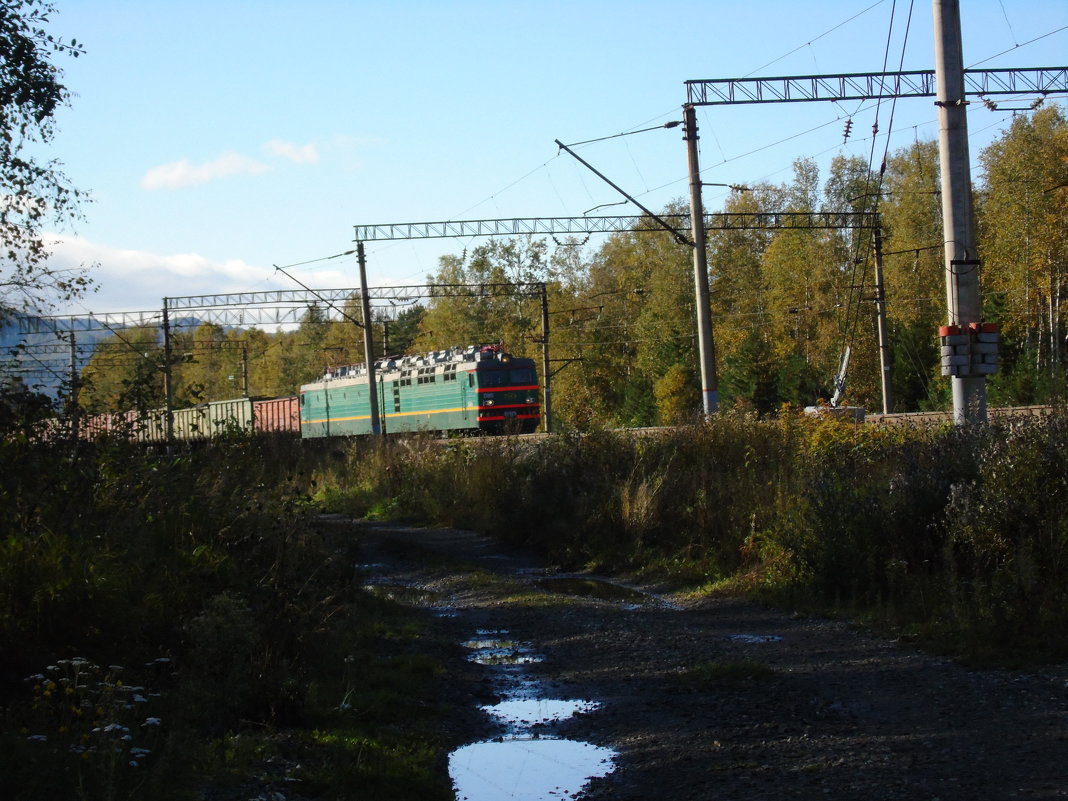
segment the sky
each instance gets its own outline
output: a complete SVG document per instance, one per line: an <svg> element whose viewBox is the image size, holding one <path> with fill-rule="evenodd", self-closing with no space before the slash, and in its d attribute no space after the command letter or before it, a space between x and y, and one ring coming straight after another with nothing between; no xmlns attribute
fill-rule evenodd
<svg viewBox="0 0 1068 801"><path fill-rule="evenodd" d="M82 222L56 233L55 266L91 265L96 291L54 310L61 314L159 310L165 297L288 289L358 287L355 256L328 258L352 250L355 224L584 215L589 209L622 201L621 195L557 146L650 128L655 129L576 147L576 152L654 211L688 195L686 153L680 130L657 127L681 117L686 80L930 69L934 63L931 0L859 0L855 2L778 0L649 2L588 0L527 2L259 0L57 0L52 34L84 43L84 57L56 59L74 98L58 115L58 132L47 150L75 185L91 193ZM699 108L702 180L730 184L789 181L796 158L815 158L824 168L835 155L875 155L939 136L933 98L911 98L892 103L817 103ZM1063 0L961 0L965 66L986 68L1063 66L1068 62L1068 3ZM444 254L460 254L480 239L367 242L367 278L373 286L422 284ZM972 158L1009 124L1013 112L969 108ZM727 188L705 188L706 211L721 209ZM593 214L638 214L633 205L599 207ZM843 144L845 118L854 119L852 136Z"/></svg>

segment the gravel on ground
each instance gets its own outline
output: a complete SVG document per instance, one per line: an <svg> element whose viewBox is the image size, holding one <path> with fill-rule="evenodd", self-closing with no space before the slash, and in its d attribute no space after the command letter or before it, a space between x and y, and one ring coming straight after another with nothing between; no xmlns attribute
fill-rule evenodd
<svg viewBox="0 0 1068 801"><path fill-rule="evenodd" d="M551 734L616 749L615 771L590 783L581 798L643 801L701 799L760 801L792 799L969 801L1068 798L1068 664L1022 672L970 669L843 621L793 614L729 596L683 601L661 592L615 600L556 592L546 578L561 575L553 567L470 532L345 521L362 539L368 582L419 589L409 596L457 641L456 652L445 655L456 698L473 705L494 702L492 669L468 661L460 644L480 631L503 631L534 648L544 659L525 668L558 698L596 700L601 706L558 725ZM492 726L477 715L461 715L451 735L470 742L492 735Z"/></svg>

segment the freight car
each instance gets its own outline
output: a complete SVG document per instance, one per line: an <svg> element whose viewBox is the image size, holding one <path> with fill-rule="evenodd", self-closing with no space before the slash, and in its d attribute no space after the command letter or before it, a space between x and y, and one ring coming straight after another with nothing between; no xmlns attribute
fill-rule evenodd
<svg viewBox="0 0 1068 801"><path fill-rule="evenodd" d="M171 427L175 439L187 441L208 439L234 431L261 430L254 427L256 402L244 396L230 400L214 400L210 403L171 410ZM80 435L90 440L105 435L125 437L140 442L163 442L167 440L167 411L162 409L149 409L143 412L131 411L112 414L95 414L81 422ZM297 397L287 398L273 398L270 403L286 400L295 408ZM297 431L296 425L288 430Z"/></svg>
<svg viewBox="0 0 1068 801"><path fill-rule="evenodd" d="M254 400L252 404L253 426L254 430L258 432L287 433L300 434L299 396L295 396Z"/></svg>
<svg viewBox="0 0 1068 801"><path fill-rule="evenodd" d="M467 433L529 433L535 430L540 418L539 391L534 363L532 359L514 357L495 344L436 351L425 355L383 359L376 363L376 390L382 432L445 431ZM372 430L366 365L357 365L327 372L320 380L300 387L300 429L304 438L369 434Z"/></svg>
<svg viewBox="0 0 1068 801"><path fill-rule="evenodd" d="M536 430L540 417L539 390L534 362L530 359L514 357L497 345L477 345L414 356L386 358L376 363L376 385L383 433L426 431L455 431L467 433L528 433ZM211 402L172 410L172 430L175 441L202 441L233 432L278 433L310 438L371 434L366 366L355 365L327 372L319 381L300 387L300 394L281 398L243 398ZM164 443L167 438L166 412L162 408L144 411L94 415L81 422L79 436L89 439L107 435L125 437L145 443Z"/></svg>

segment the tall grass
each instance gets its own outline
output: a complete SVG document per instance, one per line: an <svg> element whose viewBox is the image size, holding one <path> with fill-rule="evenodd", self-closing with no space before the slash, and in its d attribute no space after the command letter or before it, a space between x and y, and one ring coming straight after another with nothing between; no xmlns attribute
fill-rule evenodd
<svg viewBox="0 0 1068 801"><path fill-rule="evenodd" d="M571 567L640 571L722 591L745 591L781 602L860 613L975 658L1054 659L1068 655L1068 490L1068 414L970 428L882 428L785 414L773 422L726 414L702 425L646 436L615 432L555 436L539 441L452 442L442 445L426 440L357 444L320 478L333 504L346 500L354 514L378 512L452 526L470 527L538 550Z"/></svg>
<svg viewBox="0 0 1068 801"><path fill-rule="evenodd" d="M86 443L35 442L13 435L0 440L0 797L14 799L188 798L218 784L239 784L264 772L263 764L290 765L286 778L302 780L326 796L347 797L375 786L365 797L392 797L387 777L405 773L412 798L447 797L447 784L436 765L441 750L426 729L436 707L426 704L433 672L399 669L392 652L420 635L404 614L362 591L356 540L316 525L310 495L316 465L331 464L337 456L292 440L239 438L175 455L155 454L121 441ZM341 729L378 755L340 773L328 766L346 750L344 744L325 746L323 738ZM386 703L374 686L384 674L397 686L397 697Z"/></svg>

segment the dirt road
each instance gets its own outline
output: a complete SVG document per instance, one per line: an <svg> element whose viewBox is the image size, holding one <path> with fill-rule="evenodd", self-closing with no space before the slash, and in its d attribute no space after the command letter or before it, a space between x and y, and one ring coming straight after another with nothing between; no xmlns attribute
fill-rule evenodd
<svg viewBox="0 0 1068 801"><path fill-rule="evenodd" d="M369 581L423 607L456 639L454 687L481 703L492 703L497 689L491 667L469 662L458 644L483 631L503 632L534 649L541 659L523 668L559 698L598 700L599 708L553 726L546 734L582 740L617 751L614 772L590 782L583 799L648 800L889 799L958 800L1068 798L1068 665L1026 673L972 670L839 622L795 616L737 599L719 598L686 604L660 594L606 599L571 594L578 582L552 582L553 569L471 533L356 524L363 538ZM493 734L492 726L474 714L457 722L461 736L474 741Z"/></svg>

